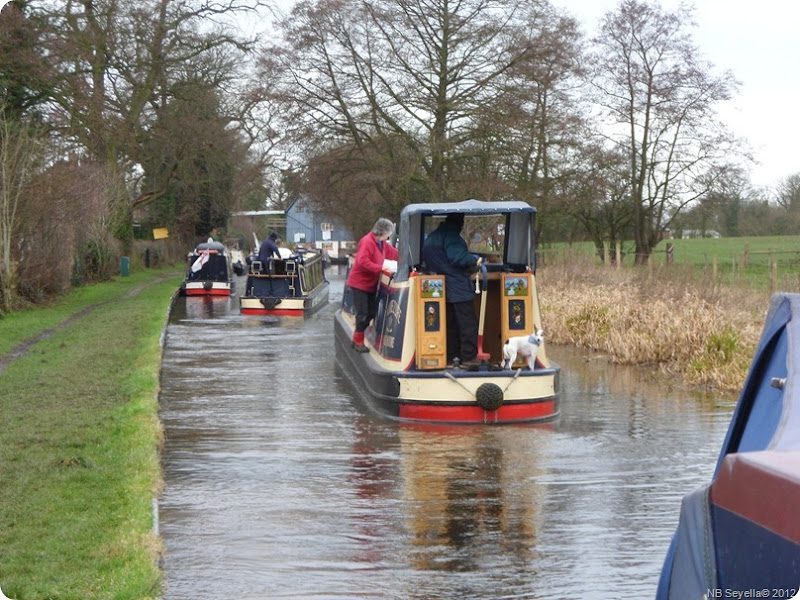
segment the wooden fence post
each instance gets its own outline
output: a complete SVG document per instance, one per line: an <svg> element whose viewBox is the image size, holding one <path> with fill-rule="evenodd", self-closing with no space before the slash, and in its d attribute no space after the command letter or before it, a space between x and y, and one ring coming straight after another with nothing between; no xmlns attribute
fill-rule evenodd
<svg viewBox="0 0 800 600"><path fill-rule="evenodd" d="M672 243L667 243L666 248L666 264L670 265L673 264L674 258L674 247Z"/></svg>
<svg viewBox="0 0 800 600"><path fill-rule="evenodd" d="M778 268L776 259L771 259L770 263L771 271L771 293L774 294L777 292L778 284Z"/></svg>
<svg viewBox="0 0 800 600"><path fill-rule="evenodd" d="M618 241L616 244L616 265L617 269L620 269L622 260L621 253L621 242Z"/></svg>

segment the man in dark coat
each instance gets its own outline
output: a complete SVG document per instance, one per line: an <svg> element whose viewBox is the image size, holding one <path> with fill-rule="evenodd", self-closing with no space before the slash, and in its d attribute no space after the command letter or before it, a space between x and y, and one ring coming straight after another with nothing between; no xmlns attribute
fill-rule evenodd
<svg viewBox="0 0 800 600"><path fill-rule="evenodd" d="M274 257L280 259L281 257L277 243L279 239L278 235L274 231L261 243L258 256L259 262L260 260L264 269L269 263L270 258Z"/></svg>
<svg viewBox="0 0 800 600"><path fill-rule="evenodd" d="M464 214L448 214L445 220L432 232L428 235L423 246L422 257L428 270L445 275L445 288L447 327L447 356L449 364L456 357L460 357L462 364L477 364L477 349L478 321L473 304L474 288L469 277L469 270L480 266L482 259L470 253L467 244L460 234L464 223Z"/></svg>

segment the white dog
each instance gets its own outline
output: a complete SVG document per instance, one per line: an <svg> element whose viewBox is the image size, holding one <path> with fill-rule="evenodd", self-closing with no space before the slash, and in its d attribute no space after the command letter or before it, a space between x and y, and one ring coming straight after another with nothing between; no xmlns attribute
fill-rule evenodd
<svg viewBox="0 0 800 600"><path fill-rule="evenodd" d="M543 341L543 332L541 329L528 336L518 336L510 338L503 347L504 368L510 369L516 360L518 355L526 357L528 366L530 370L534 370L537 352L539 347Z"/></svg>

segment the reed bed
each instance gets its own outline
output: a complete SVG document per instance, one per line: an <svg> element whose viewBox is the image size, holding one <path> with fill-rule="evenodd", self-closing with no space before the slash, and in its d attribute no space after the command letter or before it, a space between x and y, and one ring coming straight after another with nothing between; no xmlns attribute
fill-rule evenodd
<svg viewBox="0 0 800 600"><path fill-rule="evenodd" d="M639 268L618 269L595 266L590 259L574 259L558 264L550 264L539 272L539 289L546 337L551 344L570 344L606 355L613 363L648 366L655 369L674 384L727 392L741 389L750 366L769 305L770 292L719 286L695 275L691 269Z"/></svg>

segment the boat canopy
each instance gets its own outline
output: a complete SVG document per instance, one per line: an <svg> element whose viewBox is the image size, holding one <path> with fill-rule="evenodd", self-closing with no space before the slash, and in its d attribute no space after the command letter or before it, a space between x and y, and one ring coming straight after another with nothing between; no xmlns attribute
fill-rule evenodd
<svg viewBox="0 0 800 600"><path fill-rule="evenodd" d="M406 280L413 269L421 267L421 254L426 228L426 219L455 213L470 216L505 216L502 266L511 271L521 272L528 268L535 271L535 221L536 209L523 201L502 201L490 202L471 199L463 202L410 204L401 211L398 238L398 265L396 280L401 281Z"/></svg>
<svg viewBox="0 0 800 600"><path fill-rule="evenodd" d="M204 251L215 251L221 254L226 254L226 249L223 243L212 241L199 243L195 248L194 253L197 254Z"/></svg>

